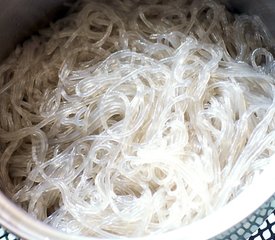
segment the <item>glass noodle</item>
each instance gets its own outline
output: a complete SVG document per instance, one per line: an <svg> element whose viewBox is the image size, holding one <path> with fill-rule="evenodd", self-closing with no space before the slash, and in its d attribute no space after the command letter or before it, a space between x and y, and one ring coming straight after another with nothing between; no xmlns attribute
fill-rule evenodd
<svg viewBox="0 0 275 240"><path fill-rule="evenodd" d="M60 230L73 234L103 237L126 236L139 236L167 231L193 222L222 207L244 190L274 158L275 138L274 64L272 39L259 18L251 16L236 16L228 12L225 7L213 1L162 0L146 1L117 0L109 2L83 1L75 3L68 15L42 30L18 47L0 67L0 187L5 194L36 218Z"/></svg>

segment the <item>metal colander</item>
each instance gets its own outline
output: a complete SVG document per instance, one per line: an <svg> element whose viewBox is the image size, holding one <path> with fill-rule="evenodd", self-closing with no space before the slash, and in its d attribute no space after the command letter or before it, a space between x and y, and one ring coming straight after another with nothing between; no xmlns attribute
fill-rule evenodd
<svg viewBox="0 0 275 240"><path fill-rule="evenodd" d="M235 199L223 208L202 220L190 225L161 235L139 238L139 240L164 240L171 239L175 240L179 239L198 240L210 239L215 240L240 240L244 239L255 240L260 240L275 239L275 217L274 213L275 203L275 189L273 184L275 181L275 162L273 162L252 185ZM39 27L46 24L52 19L58 17L65 9L64 4L65 0L0 0L0 33L5 33L0 35L0 61L9 54L18 42L23 40ZM5 239L14 240L20 238L15 236L16 235L28 240L87 240L87 238L68 235L59 232L31 218L22 210L17 207L0 192L0 227L0 240ZM275 15L275 0L222 0L232 11L243 12L259 15L268 27L271 32L275 35L275 25L272 20ZM270 216L260 228L259 227L268 216Z"/></svg>
<svg viewBox="0 0 275 240"><path fill-rule="evenodd" d="M224 239L233 240L237 240L246 239L253 240L257 238L257 240L262 240L270 239L269 237L275 236L275 227L271 227L275 225L275 217L272 223L271 219L265 219L269 216L273 217L272 216L272 212L274 216L275 202L275 193L271 198L266 201L263 205L252 214L245 219L228 230L224 233L220 234L216 237L212 238L212 240L226 240ZM269 236L268 232L271 234ZM264 235L265 231L267 231Z"/></svg>
<svg viewBox="0 0 275 240"><path fill-rule="evenodd" d="M220 234L211 240L239 240L243 239L254 240L268 240L275 239L275 193L269 200L264 203L261 207L248 217L224 233ZM20 240L20 238L15 236L15 235L6 230L0 225L0 240ZM270 216L267 218L265 217Z"/></svg>

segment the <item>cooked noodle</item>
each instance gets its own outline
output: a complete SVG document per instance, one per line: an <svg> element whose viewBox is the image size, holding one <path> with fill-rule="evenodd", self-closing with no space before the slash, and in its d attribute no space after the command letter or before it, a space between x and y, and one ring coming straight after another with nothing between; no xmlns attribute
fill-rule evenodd
<svg viewBox="0 0 275 240"><path fill-rule="evenodd" d="M109 3L81 1L74 5L69 15L41 31L16 49L13 54L0 66L0 185L2 191L36 218L64 232L98 237L138 236L170 230L195 221L222 207L242 192L274 157L275 121L274 77L275 77L272 39L259 18L248 16L235 16L228 12L225 7L210 0L202 1L173 0L165 1L147 1L116 0Z"/></svg>

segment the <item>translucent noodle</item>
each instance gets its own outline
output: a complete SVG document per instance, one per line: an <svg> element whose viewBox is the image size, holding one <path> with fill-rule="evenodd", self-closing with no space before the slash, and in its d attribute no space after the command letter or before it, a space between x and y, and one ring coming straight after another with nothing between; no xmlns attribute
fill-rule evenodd
<svg viewBox="0 0 275 240"><path fill-rule="evenodd" d="M111 3L82 0L75 4L68 16L53 23L17 48L0 67L0 189L9 197L34 217L60 230L71 234L102 237L129 236L143 236L148 234L164 232L193 222L224 206L246 188L274 158L275 118L274 78L275 74L272 39L259 18L251 16L236 16L228 12L225 7L211 0L197 1L172 0L166 1L146 1L116 0Z"/></svg>

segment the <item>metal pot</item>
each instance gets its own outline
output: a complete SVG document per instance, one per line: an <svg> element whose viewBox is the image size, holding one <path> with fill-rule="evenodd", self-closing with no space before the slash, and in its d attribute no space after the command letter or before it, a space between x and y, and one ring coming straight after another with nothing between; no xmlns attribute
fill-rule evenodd
<svg viewBox="0 0 275 240"><path fill-rule="evenodd" d="M180 239L194 240L215 239L247 239L258 227L261 223L272 211L275 207L275 190L273 184L275 181L275 162L273 162L251 186L223 208L208 216L207 217L192 224L160 235L143 237L137 239L144 240L164 240L171 239L175 240ZM18 43L32 34L35 30L44 25L54 18L58 18L66 11L65 0L0 0L0 61L4 59L15 47ZM28 240L86 240L95 238L90 238L68 235L58 231L32 218L8 199L0 192L0 224L12 232L16 235ZM260 16L267 26L272 34L275 35L275 26L272 20L275 15L275 2L272 0L222 0L231 10L251 14L256 14ZM130 238L134 240L138 238Z"/></svg>

